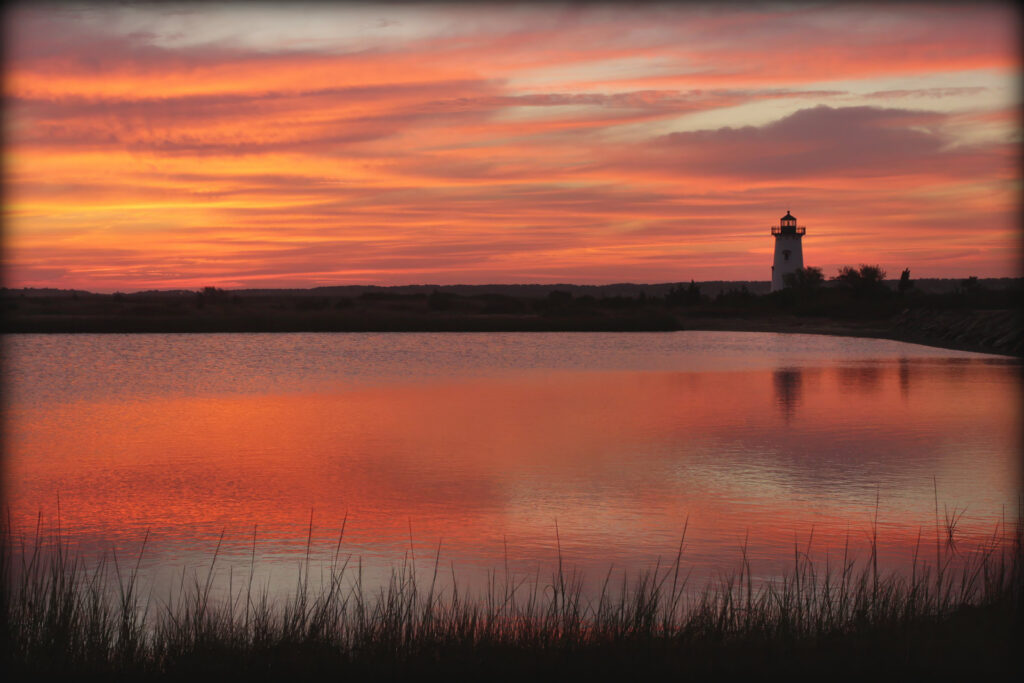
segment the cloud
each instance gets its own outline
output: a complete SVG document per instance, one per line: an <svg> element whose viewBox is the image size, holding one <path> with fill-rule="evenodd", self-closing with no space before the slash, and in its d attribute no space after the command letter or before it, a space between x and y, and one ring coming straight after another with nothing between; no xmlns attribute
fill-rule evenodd
<svg viewBox="0 0 1024 683"><path fill-rule="evenodd" d="M759 179L866 176L887 176L911 174L964 174L964 163L980 166L991 160L992 149L949 150L950 139L942 132L946 116L938 113L873 107L851 107L837 108L822 105L798 111L766 125L669 134L651 141L649 149L655 163L690 172Z"/></svg>
<svg viewBox="0 0 1024 683"><path fill-rule="evenodd" d="M967 95L980 95L989 89L983 86L973 86L971 87L938 87L915 89L897 89L883 90L867 93L863 97L872 98L889 99L907 97L922 97L933 98L956 97Z"/></svg>
<svg viewBox="0 0 1024 683"><path fill-rule="evenodd" d="M145 8L14 8L8 23L5 92L5 269L29 284L45 284L59 263L62 283L82 288L113 282L121 289L188 286L203 279L303 285L336 281L522 281L537 277L566 281L679 280L681 272L747 279L765 269L768 224L790 205L812 228L806 254L819 264L842 263L875 244L883 230L897 258L961 264L955 226L977 221L971 237L982 253L969 262L1003 274L1017 267L1008 238L1018 211L1020 122L1010 77L1020 71L1006 22L1014 13L997 7L955 8L586 6L557 9L528 5L515 8L375 8L365 13L315 9L312 20L334 28L311 31L287 12L255 6L193 10L183 17ZM865 91L872 106L835 106Z"/></svg>

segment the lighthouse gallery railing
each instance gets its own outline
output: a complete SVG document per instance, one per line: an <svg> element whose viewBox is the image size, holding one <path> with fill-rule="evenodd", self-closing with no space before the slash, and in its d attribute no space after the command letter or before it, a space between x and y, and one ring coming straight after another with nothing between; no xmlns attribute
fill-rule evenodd
<svg viewBox="0 0 1024 683"><path fill-rule="evenodd" d="M806 227L802 226L798 227L786 226L771 226L771 235L782 235L789 234L804 235L806 231Z"/></svg>

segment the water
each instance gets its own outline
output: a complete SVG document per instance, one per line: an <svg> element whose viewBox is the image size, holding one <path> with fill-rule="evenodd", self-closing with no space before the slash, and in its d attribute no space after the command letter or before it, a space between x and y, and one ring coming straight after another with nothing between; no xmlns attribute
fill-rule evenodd
<svg viewBox="0 0 1024 683"><path fill-rule="evenodd" d="M291 588L312 524L313 560L331 558L344 524L341 554L361 563L367 582L378 581L410 555L432 568L435 554L466 583L479 585L489 569L547 576L561 551L564 563L600 579L610 567L633 572L672 560L686 528L684 562L698 580L737 568L743 545L757 575L775 576L791 565L795 542L820 554L862 549L876 523L884 566L905 567L919 535L934 543L936 517L956 516L961 545L981 541L1016 520L1020 487L1019 362L1015 359L868 339L730 332L661 333L299 334L9 335L4 338L5 487L15 529L33 530L40 513L88 556L137 556L148 533L141 567L158 590L185 569L208 565L223 533L217 571L249 572L254 534L257 575L271 587Z"/></svg>

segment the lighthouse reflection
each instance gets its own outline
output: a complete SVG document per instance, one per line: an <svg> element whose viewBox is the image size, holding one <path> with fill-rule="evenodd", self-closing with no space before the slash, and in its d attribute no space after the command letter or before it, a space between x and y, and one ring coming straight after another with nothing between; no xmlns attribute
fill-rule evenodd
<svg viewBox="0 0 1024 683"><path fill-rule="evenodd" d="M899 395L905 402L911 394L911 384L918 376L912 367L912 363L907 358L901 358L895 366L872 363L856 364L836 367L831 373L842 394L848 396L853 394L878 395L883 392L885 383L891 379L895 379L898 385ZM775 404L783 415L787 423L792 419L802 404L806 388L806 375L816 371L798 367L782 367L774 370L772 374L773 396ZM945 368L953 364L933 364L933 367Z"/></svg>
<svg viewBox="0 0 1024 683"><path fill-rule="evenodd" d="M868 363L848 366L840 366L837 370L838 379L841 389L847 392L853 392L869 394L876 393L882 389L883 376L887 372L887 367L876 364ZM905 390L909 392L909 374L907 374L907 385Z"/></svg>
<svg viewBox="0 0 1024 683"><path fill-rule="evenodd" d="M910 370L910 363L908 359L904 357L899 359L898 366L898 373L901 399L906 400L909 398L911 377Z"/></svg>
<svg viewBox="0 0 1024 683"><path fill-rule="evenodd" d="M780 408L787 423L791 420L802 398L802 369L794 367L776 369L773 374L773 382L775 402Z"/></svg>

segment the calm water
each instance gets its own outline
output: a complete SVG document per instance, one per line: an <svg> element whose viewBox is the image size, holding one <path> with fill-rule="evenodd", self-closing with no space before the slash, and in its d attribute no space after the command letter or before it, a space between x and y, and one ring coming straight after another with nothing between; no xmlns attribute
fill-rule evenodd
<svg viewBox="0 0 1024 683"><path fill-rule="evenodd" d="M736 568L744 542L756 573L771 577L790 565L795 541L835 554L847 542L862 549L877 513L883 561L893 568L905 563L920 532L934 540L936 514L961 514L958 528L964 542L979 541L1017 516L1020 487L1020 368L1018 360L869 339L725 332L668 333L17 335L4 337L5 488L15 529L33 529L40 511L48 522L59 519L63 533L91 557L112 550L134 557L149 532L142 565L153 584L171 580L176 570L208 564L223 531L219 568L248 571L255 524L258 572L273 586L291 586L313 516L314 559L330 557L345 519L342 554L361 559L368 581L383 576L411 551L429 566L440 545L442 562L470 584L508 561L513 571L548 573L556 556L556 527L564 561L598 578L611 566L636 571L673 558L688 519L684 560L699 578Z"/></svg>

